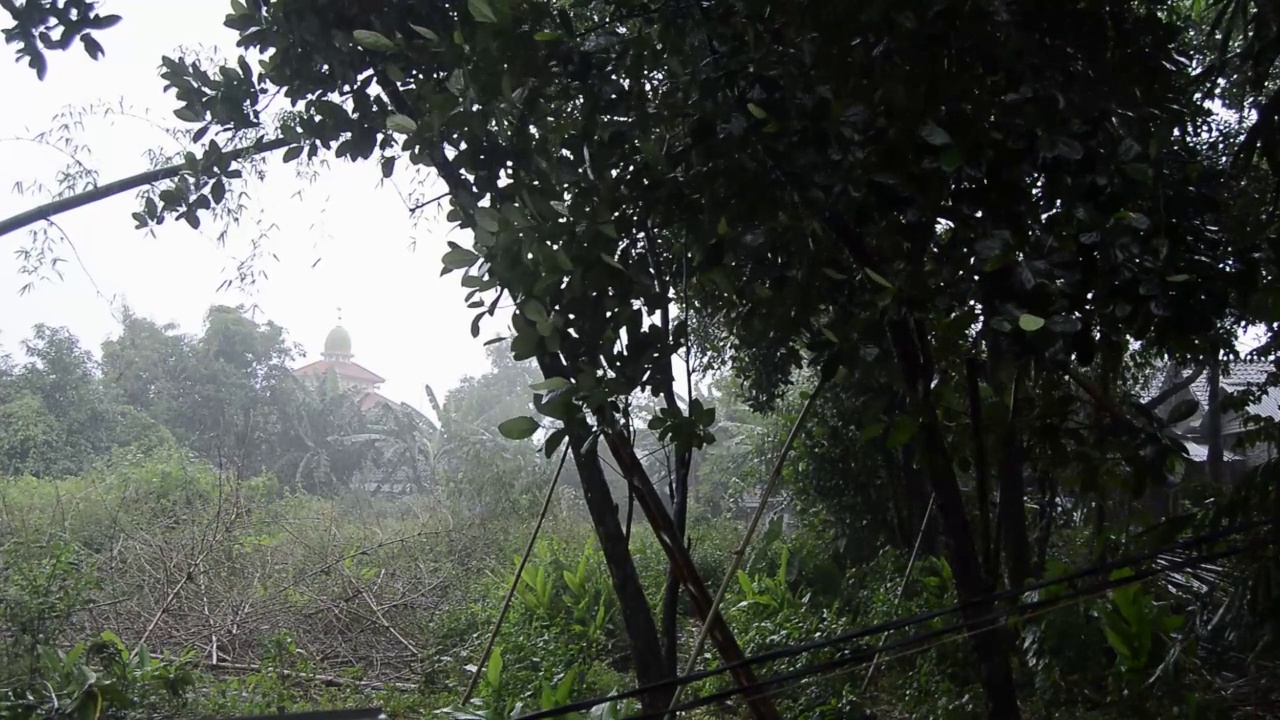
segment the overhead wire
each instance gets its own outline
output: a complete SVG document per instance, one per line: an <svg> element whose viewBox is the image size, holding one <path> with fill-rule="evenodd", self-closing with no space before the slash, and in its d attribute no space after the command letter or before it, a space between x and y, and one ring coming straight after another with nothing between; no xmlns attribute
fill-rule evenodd
<svg viewBox="0 0 1280 720"><path fill-rule="evenodd" d="M1279 517L1241 523L1193 537L1131 557L1090 565L1071 573L1048 579L1019 588L990 593L945 607L831 636L769 650L733 663L724 664L715 668L684 674L628 690L574 702L517 716L514 720L541 720L563 716L571 712L585 711L602 704L635 698L641 695L673 687L679 687L727 673L739 667L768 663L930 622L941 617L960 612L976 604L1006 601L1053 587L1128 568L1176 552L1215 542L1278 522ZM1182 566L1179 562L1121 579L1120 585L1137 575L1142 579L1174 571ZM989 617L950 626L953 632L983 622L991 622ZM1036 607L1049 602L1061 602L1062 598L1037 602L1030 607ZM764 680L757 684L771 684L787 678ZM903 643L893 643L883 649L893 650ZM739 687L727 696L749 690ZM935 637L937 630L922 637ZM678 711L685 709L682 705L672 708ZM909 640L916 643L922 639L918 637Z"/></svg>
<svg viewBox="0 0 1280 720"><path fill-rule="evenodd" d="M889 655L883 662L931 650L946 643L965 639L970 635L969 631L986 632L1006 623L1012 618L1024 620L1075 604L1117 588L1143 582L1157 576L1240 554L1253 548L1268 545L1271 541L1257 541L1229 549L1187 558L1175 565L1143 571L1097 583L1089 588L1007 609L910 637L882 647L861 649L830 660L805 666L796 670L762 679L748 688L738 686L699 697L681 704L673 710L680 712L722 702L747 692L757 695L775 695L792 690L808 681L855 670L868 664L879 654L895 650L901 651ZM647 720L663 717L669 710L628 716L627 720ZM782 683L790 683L777 688Z"/></svg>

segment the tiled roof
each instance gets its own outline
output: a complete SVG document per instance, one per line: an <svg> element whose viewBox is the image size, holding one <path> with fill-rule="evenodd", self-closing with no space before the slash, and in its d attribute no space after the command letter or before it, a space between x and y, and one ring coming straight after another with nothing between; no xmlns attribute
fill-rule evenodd
<svg viewBox="0 0 1280 720"><path fill-rule="evenodd" d="M1264 384L1273 367L1270 363L1252 362L1238 362L1224 368L1220 378L1220 388L1224 394L1242 391L1256 388ZM1269 389L1248 407L1247 414L1276 419L1280 419L1280 387ZM1206 372L1179 395L1185 397L1189 395L1198 402L1202 409L1207 406L1208 396L1208 377ZM1143 395L1145 399L1152 398L1171 383L1167 370L1159 372ZM1176 402L1176 398L1171 398L1162 408L1166 411ZM1185 376L1189 371L1184 370L1173 377L1175 381Z"/></svg>
<svg viewBox="0 0 1280 720"><path fill-rule="evenodd" d="M295 376L316 376L323 375L332 370L340 377L375 384L386 382L384 378L356 363L347 361L319 360L292 371Z"/></svg>

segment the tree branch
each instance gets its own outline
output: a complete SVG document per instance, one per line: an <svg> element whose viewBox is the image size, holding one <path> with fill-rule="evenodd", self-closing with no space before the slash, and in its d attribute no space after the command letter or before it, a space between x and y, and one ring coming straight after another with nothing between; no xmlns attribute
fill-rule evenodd
<svg viewBox="0 0 1280 720"><path fill-rule="evenodd" d="M44 204L0 221L0 237L30 225L97 202L125 192L174 178L187 170L187 166L181 163L144 172L99 186L89 190ZM239 160L274 151L288 146L292 143L282 137L225 152L225 156L233 160Z"/></svg>
<svg viewBox="0 0 1280 720"><path fill-rule="evenodd" d="M1172 385L1151 399L1143 403L1143 407L1150 411L1154 411L1166 402L1191 386L1203 375L1206 367L1202 366L1197 368L1187 377Z"/></svg>

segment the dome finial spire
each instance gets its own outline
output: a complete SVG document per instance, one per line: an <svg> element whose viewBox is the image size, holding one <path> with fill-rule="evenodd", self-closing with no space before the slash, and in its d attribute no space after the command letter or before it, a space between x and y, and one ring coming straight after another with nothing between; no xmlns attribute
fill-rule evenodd
<svg viewBox="0 0 1280 720"><path fill-rule="evenodd" d="M329 361L348 362L353 356L350 335L341 323L341 308L338 307L338 323L330 332L326 338L322 354L322 358Z"/></svg>

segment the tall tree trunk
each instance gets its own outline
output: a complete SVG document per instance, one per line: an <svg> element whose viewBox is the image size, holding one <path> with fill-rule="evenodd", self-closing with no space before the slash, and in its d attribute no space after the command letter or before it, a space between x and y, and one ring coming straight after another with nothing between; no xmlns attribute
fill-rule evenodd
<svg viewBox="0 0 1280 720"><path fill-rule="evenodd" d="M654 684L673 677L676 669L666 663L654 618L629 549L628 537L622 526L618 510L601 466L597 444L588 442L592 431L583 419L575 418L566 423L567 439L579 475L584 497L617 599L637 681L641 686ZM673 687L647 693L640 698L644 713L662 712L668 706L674 691ZM564 373L558 359L541 356L537 359L545 377L563 377Z"/></svg>
<svg viewBox="0 0 1280 720"><path fill-rule="evenodd" d="M1208 370L1205 427L1207 438L1207 474L1210 482L1215 484L1223 482L1224 449L1223 444L1222 416L1220 404L1220 360L1215 358Z"/></svg>
<svg viewBox="0 0 1280 720"><path fill-rule="evenodd" d="M674 672L678 668L679 620L679 601L680 583L675 568L669 564L664 591L662 611L662 635L664 644L665 658ZM692 459L692 450L677 451L671 481L672 510L676 533L680 543L687 549L686 537L687 529L687 514L689 490L689 475Z"/></svg>
<svg viewBox="0 0 1280 720"><path fill-rule="evenodd" d="M920 420L921 456L934 492L935 502L948 545L948 556L959 599L966 604L962 614L963 619L975 625L969 636L972 649L978 663L990 720L1019 720L1021 716L1010 660L1008 639L1002 627L987 620L995 613L995 603L988 598L994 587L985 575L950 453L940 427L935 401L932 394L932 379L924 371L930 364L925 356L929 348L918 345L909 320L900 318L888 321L888 333L907 387L912 394L913 408Z"/></svg>
<svg viewBox="0 0 1280 720"><path fill-rule="evenodd" d="M624 477L635 488L637 503L645 515L678 578L688 594L697 618L704 623L711 618L708 628L708 636L725 664L733 664L745 659L745 655L724 618L723 614L717 611L713 615L712 596L698 572L687 549L678 536L674 521L664 508L658 493L625 434L615 428L605 428L603 436ZM758 689L743 693L752 716L758 720L773 720L780 717L772 698ZM757 678L750 666L739 666L729 672L735 682L742 688L757 688Z"/></svg>
<svg viewBox="0 0 1280 720"><path fill-rule="evenodd" d="M568 441L580 478L585 502L593 523L619 604L622 619L635 669L636 679L640 685L650 685L674 676L674 668L665 661L653 614L639 579L607 480L602 470L597 450L586 445L590 430L582 422L570 425ZM641 703L645 713L663 711L670 701L674 688L667 688L641 696Z"/></svg>
<svg viewBox="0 0 1280 720"><path fill-rule="evenodd" d="M996 553L992 537L990 510L991 501L989 475L989 463L986 450L986 430L983 415L983 403L981 392L979 360L975 358L967 358L965 362L966 386L968 398L973 449L972 454L979 525L979 535L978 542L980 557L987 563L986 567L993 568L998 565L992 561Z"/></svg>

